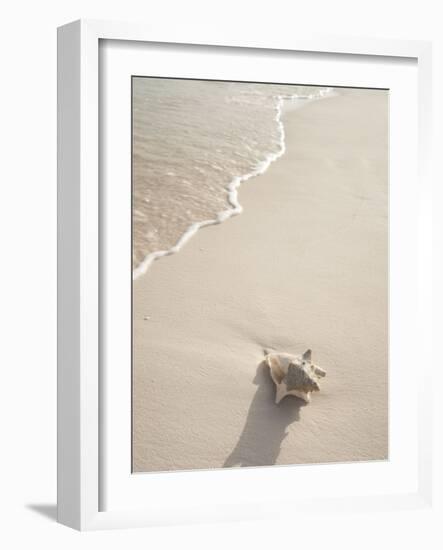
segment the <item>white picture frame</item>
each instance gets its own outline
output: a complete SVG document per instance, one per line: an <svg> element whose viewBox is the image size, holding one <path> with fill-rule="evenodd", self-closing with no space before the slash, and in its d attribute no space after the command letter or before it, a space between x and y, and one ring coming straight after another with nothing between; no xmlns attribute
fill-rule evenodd
<svg viewBox="0 0 443 550"><path fill-rule="evenodd" d="M239 487L260 483L268 490L282 474L282 468L225 471L222 478L214 472L195 472L179 475L150 477L158 495L166 493L166 498L142 506L114 498L111 509L103 509L102 485L105 478L103 453L110 450L103 442L102 366L100 356L101 302L106 295L99 284L102 262L100 212L102 208L99 180L100 139L99 112L100 41L124 41L128 44L175 44L177 48L193 45L203 50L216 47L228 49L230 55L251 52L303 52L313 56L322 54L359 61L386 58L394 65L405 59L413 60L417 67L418 95L417 107L418 117L418 179L414 177L419 207L414 222L414 234L417 238L416 261L420 264L416 299L422 367L421 377L417 387L417 460L412 465L418 472L412 483L377 494L330 493L326 496L314 491L301 502L285 494L285 503L311 513L320 509L346 510L359 508L366 511L430 506L432 490L431 403L429 393L431 370L431 320L432 296L430 288L432 251L429 245L432 238L430 218L432 187L429 172L431 109L430 91L431 69L431 45L426 42L375 40L359 38L302 36L273 38L223 36L187 35L186 31L157 35L154 27L116 22L78 21L61 27L58 32L58 285L58 517L60 523L82 530L284 516L283 497L277 493L258 500L252 491L247 506L238 502L238 495L229 491L219 500L201 492L200 500L187 507L185 498L176 496L189 489L189 474L193 485L226 484L229 475ZM335 471L340 486L342 473ZM342 466L352 471L352 464Z"/></svg>

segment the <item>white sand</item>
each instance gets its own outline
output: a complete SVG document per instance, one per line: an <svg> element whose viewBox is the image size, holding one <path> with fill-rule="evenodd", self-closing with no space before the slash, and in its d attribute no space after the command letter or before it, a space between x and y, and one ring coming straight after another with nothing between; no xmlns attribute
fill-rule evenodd
<svg viewBox="0 0 443 550"><path fill-rule="evenodd" d="M245 212L219 225L201 229L179 253L154 262L147 274L134 282L134 471L145 471L380 459L387 458L388 418L388 279L388 97L385 92L348 91L337 97L317 101L284 115L287 151L265 174L245 182L238 195ZM274 404L274 387L262 362L264 348L297 353L312 347L314 361L327 370L327 377L321 381L321 390L306 407L295 397L286 397L279 406Z"/></svg>

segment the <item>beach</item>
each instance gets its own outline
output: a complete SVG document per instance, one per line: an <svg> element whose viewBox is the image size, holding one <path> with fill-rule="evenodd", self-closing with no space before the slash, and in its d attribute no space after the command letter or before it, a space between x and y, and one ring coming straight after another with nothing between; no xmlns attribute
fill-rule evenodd
<svg viewBox="0 0 443 550"><path fill-rule="evenodd" d="M375 460L388 459L388 92L365 90L343 90L336 95L315 100L298 109L283 110L286 150L264 173L243 183L237 195L244 212L221 223L200 229L177 253L158 259L133 284L133 471L139 472ZM264 350L300 353L312 348L314 362L327 370L320 389L307 405L295 397L287 397L277 406L274 401L275 387L263 362Z"/></svg>

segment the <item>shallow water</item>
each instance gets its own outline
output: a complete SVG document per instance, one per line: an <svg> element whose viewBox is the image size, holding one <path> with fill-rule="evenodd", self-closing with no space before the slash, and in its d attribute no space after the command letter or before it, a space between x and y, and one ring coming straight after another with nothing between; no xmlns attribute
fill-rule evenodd
<svg viewBox="0 0 443 550"><path fill-rule="evenodd" d="M236 191L241 182L264 171L270 163L284 153L284 130L280 117L283 103L300 101L321 97L331 90L327 88L266 84L133 77L133 259L134 277L143 273L155 258L174 252L200 227L209 223L217 223L241 211Z"/></svg>

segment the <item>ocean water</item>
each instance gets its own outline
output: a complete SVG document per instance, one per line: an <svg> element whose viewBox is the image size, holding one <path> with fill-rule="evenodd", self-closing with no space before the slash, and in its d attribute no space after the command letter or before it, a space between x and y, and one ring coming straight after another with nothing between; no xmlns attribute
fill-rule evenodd
<svg viewBox="0 0 443 550"><path fill-rule="evenodd" d="M262 172L285 151L284 128L281 118L283 105L322 97L332 91L328 88L286 85L133 77L132 119L133 135L133 198L132 213L133 235L133 273L135 278L144 273L155 259L175 252L200 228L211 223L218 223L242 211L236 191L242 182Z"/></svg>

